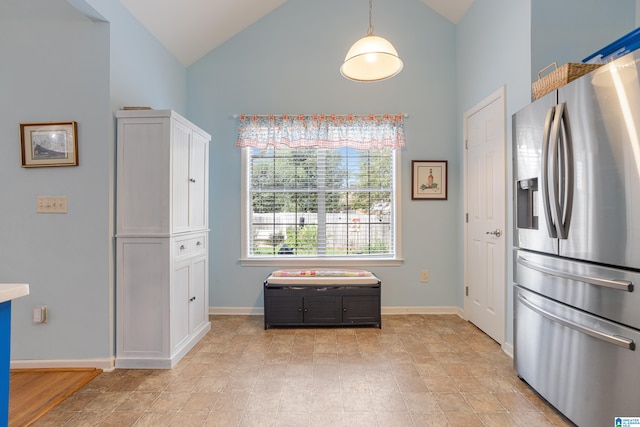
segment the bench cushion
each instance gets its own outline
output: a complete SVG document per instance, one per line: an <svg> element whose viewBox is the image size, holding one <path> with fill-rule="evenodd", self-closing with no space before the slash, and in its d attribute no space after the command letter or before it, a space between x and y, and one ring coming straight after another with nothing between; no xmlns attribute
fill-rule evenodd
<svg viewBox="0 0 640 427"><path fill-rule="evenodd" d="M265 285L294 285L299 286L310 285L367 285L378 284L379 280L373 273L364 270L326 269L311 269L295 270L279 270L272 272L270 276L265 280Z"/></svg>

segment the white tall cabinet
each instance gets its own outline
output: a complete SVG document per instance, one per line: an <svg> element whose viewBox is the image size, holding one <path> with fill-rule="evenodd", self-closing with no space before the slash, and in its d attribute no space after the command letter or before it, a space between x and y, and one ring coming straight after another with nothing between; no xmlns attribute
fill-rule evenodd
<svg viewBox="0 0 640 427"><path fill-rule="evenodd" d="M172 110L124 110L117 112L116 233L116 368L171 368L211 329L208 314L208 169L210 135Z"/></svg>

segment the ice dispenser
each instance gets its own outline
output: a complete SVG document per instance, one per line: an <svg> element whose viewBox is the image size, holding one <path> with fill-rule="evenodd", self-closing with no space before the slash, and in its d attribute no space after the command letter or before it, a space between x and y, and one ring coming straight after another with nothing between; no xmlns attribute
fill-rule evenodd
<svg viewBox="0 0 640 427"><path fill-rule="evenodd" d="M531 178L517 181L517 217L516 219L518 228L525 229L538 229L538 215L537 204L535 194L538 190L538 178Z"/></svg>

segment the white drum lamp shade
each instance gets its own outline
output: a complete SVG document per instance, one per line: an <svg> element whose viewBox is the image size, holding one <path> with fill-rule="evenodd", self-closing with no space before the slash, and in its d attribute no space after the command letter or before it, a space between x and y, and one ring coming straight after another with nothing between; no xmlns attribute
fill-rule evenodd
<svg viewBox="0 0 640 427"><path fill-rule="evenodd" d="M369 25L367 35L354 43L349 50L340 69L341 74L346 78L357 81L378 81L387 79L396 75L403 69L403 62L399 57L396 50L388 40L373 34L372 15L372 0L369 0Z"/></svg>
<svg viewBox="0 0 640 427"><path fill-rule="evenodd" d="M403 63L392 44L387 40L381 37L369 34L355 42L347 53L345 60L340 69L341 74L346 78L357 81L380 81L394 76L400 72L403 67Z"/></svg>

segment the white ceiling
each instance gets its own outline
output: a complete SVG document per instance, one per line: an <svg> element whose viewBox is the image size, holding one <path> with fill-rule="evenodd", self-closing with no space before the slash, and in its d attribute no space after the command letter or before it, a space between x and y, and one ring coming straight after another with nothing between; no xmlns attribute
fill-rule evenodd
<svg viewBox="0 0 640 427"><path fill-rule="evenodd" d="M143 26L147 28L161 43L187 67L204 55L286 2L286 0L119 0ZM421 0L428 6L452 22L457 24L474 0Z"/></svg>

